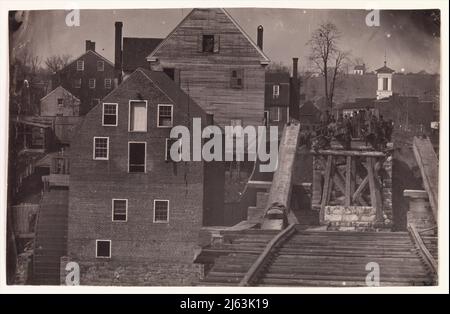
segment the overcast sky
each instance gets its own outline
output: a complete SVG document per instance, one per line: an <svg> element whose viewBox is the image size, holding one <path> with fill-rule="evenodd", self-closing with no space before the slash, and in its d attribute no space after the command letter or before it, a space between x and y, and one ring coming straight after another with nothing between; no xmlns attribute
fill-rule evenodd
<svg viewBox="0 0 450 314"><path fill-rule="evenodd" d="M272 61L285 63L290 66L292 57L299 57L301 70L308 69L307 57L309 52L306 44L312 32L321 22L332 21L342 33L341 44L342 49L349 51L354 58L362 58L371 71L383 65L385 50L387 55L388 66L397 71L414 72L422 70L432 73L439 73L440 61L440 50L439 25L435 23L435 16L423 11L381 11L380 27L368 27L364 21L368 11L362 10L312 10L290 9L243 9L227 9L245 31L256 41L256 29L259 24L264 25L264 51ZM24 36L16 46L29 47L34 54L44 57L57 54L69 54L75 57L84 53L86 39L96 42L96 50L109 60L114 61L114 21L123 21L123 37L165 37L181 20L191 10L185 9L158 10L142 9L140 10L82 10L80 16L80 27L68 27L65 22L67 11L32 11Z"/></svg>

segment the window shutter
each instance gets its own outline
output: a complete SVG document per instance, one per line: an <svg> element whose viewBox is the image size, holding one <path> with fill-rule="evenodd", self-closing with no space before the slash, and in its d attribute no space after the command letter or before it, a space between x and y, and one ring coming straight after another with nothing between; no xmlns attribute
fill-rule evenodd
<svg viewBox="0 0 450 314"><path fill-rule="evenodd" d="M216 53L218 53L220 48L220 36L218 35L214 35L214 48L213 52Z"/></svg>
<svg viewBox="0 0 450 314"><path fill-rule="evenodd" d="M199 52L203 52L203 36L202 34L198 34L197 37L197 51Z"/></svg>

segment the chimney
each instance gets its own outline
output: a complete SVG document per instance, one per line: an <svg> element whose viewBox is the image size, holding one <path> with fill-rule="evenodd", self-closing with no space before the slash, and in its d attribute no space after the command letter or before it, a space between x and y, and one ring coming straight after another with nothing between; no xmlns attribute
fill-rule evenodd
<svg viewBox="0 0 450 314"><path fill-rule="evenodd" d="M115 23L115 61L114 68L115 66L116 77L118 81L118 83L121 83L122 77L122 29L123 23L118 21L116 22Z"/></svg>
<svg viewBox="0 0 450 314"><path fill-rule="evenodd" d="M293 78L296 79L298 78L298 58L293 58Z"/></svg>
<svg viewBox="0 0 450 314"><path fill-rule="evenodd" d="M90 50L93 51L95 51L95 42L94 42L90 40L86 40L85 42L85 46L86 52Z"/></svg>
<svg viewBox="0 0 450 314"><path fill-rule="evenodd" d="M257 45L262 51L263 49L263 26L261 25L260 24L257 28Z"/></svg>
<svg viewBox="0 0 450 314"><path fill-rule="evenodd" d="M298 75L298 58L293 58L293 64L292 77L290 80L290 95L289 114L290 118L294 119L299 120L299 107L300 89Z"/></svg>

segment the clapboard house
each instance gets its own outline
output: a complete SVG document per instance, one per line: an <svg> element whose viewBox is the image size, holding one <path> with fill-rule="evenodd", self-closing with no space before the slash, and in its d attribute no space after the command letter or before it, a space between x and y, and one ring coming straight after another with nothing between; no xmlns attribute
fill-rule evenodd
<svg viewBox="0 0 450 314"><path fill-rule="evenodd" d="M201 118L203 128L207 122L206 113L163 72L154 72L147 69L138 68L87 114L72 144L70 188L68 223L68 259L78 262L81 267L81 284L108 284L127 285L178 285L190 284L196 280L198 273L192 262L194 258L199 232L208 207L223 206L223 199L216 195L223 187L214 186L217 173L214 167L208 167L203 161L179 162L171 160L169 150L174 141L170 139L171 127L181 125L188 126L192 133L192 118ZM185 149L183 143L179 150Z"/></svg>
<svg viewBox="0 0 450 314"><path fill-rule="evenodd" d="M85 52L62 69L55 73L52 79L52 86L56 87L60 85L80 100L79 114L83 116L92 108L99 103L102 98L112 91L114 87L115 79L114 64L99 54L95 50L95 43L87 39Z"/></svg>
<svg viewBox="0 0 450 314"><path fill-rule="evenodd" d="M214 119L220 126L229 125L262 125L264 120L264 94L265 66L269 63L269 59L262 50L262 38L263 34L262 25L258 29L258 45L250 38L225 9L201 9L193 9L155 49L147 58L152 70L164 71L207 112L214 115Z"/></svg>

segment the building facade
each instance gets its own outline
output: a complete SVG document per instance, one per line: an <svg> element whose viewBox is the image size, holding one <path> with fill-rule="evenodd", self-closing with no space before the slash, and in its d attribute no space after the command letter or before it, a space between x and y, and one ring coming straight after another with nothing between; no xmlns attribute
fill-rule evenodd
<svg viewBox="0 0 450 314"><path fill-rule="evenodd" d="M199 118L205 126L206 113L164 73L139 68L87 114L72 145L68 225L68 260L76 261L80 264L82 276L80 284L109 284L102 279L102 274L107 273L108 280L114 280L114 284L123 285L129 283L141 285L191 284L198 278L197 269L192 263L197 247L198 234L203 222L205 204L209 202L206 196L214 194L207 190L212 187L203 183L208 171L202 161L180 162L171 160L169 150L174 141L169 138L172 126L183 125L192 130L192 118ZM189 149L182 144L178 150Z"/></svg>
<svg viewBox="0 0 450 314"><path fill-rule="evenodd" d="M82 117L92 108L99 103L101 99L113 90L115 77L114 66L111 62L99 54L95 50L95 43L88 40L86 43L86 53L77 58L55 74L52 80L52 86L61 86L77 97L80 101L80 108L79 113Z"/></svg>
<svg viewBox="0 0 450 314"><path fill-rule="evenodd" d="M264 117L264 96L265 66L269 63L269 59L233 19L225 9L193 9L147 58L152 69L165 71L208 113L213 114L215 122L221 126L228 125L262 125ZM258 34L262 35L262 31L258 30Z"/></svg>

